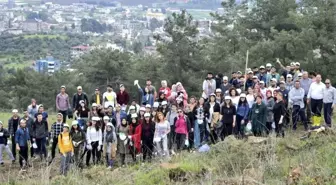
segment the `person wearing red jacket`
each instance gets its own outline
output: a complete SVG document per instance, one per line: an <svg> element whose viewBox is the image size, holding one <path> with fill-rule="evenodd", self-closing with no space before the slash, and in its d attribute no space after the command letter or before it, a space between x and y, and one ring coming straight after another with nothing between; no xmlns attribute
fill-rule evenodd
<svg viewBox="0 0 336 185"><path fill-rule="evenodd" d="M132 156L134 162L136 162L136 155L140 153L141 151L141 140L142 126L140 122L138 121L138 117L136 113L131 115L131 121L129 133L128 137L131 141L130 148Z"/></svg>
<svg viewBox="0 0 336 185"><path fill-rule="evenodd" d="M161 83L161 89L160 87L159 92L163 92L161 93L165 94L165 98L169 99L168 98L170 97L171 93L171 89L169 88L166 80L162 80Z"/></svg>
<svg viewBox="0 0 336 185"><path fill-rule="evenodd" d="M117 94L117 103L121 105L122 109L122 110L126 110L127 105L129 102L129 95L127 91L126 92L125 88L123 84L120 85L120 90Z"/></svg>

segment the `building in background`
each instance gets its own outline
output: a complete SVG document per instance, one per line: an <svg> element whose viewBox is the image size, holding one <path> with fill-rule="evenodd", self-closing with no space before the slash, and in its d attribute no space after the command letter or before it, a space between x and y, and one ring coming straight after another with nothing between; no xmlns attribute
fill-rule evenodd
<svg viewBox="0 0 336 185"><path fill-rule="evenodd" d="M15 4L15 0L8 0L8 5L7 3L8 9L10 9L14 8Z"/></svg>
<svg viewBox="0 0 336 185"><path fill-rule="evenodd" d="M55 59L51 56L49 56L44 59L39 60L35 61L35 71L40 73L51 74L55 72L56 71L60 70L60 61Z"/></svg>

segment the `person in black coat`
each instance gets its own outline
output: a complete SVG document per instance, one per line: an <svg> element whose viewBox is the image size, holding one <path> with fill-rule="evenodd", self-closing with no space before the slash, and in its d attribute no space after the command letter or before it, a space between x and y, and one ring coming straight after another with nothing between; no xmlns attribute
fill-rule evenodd
<svg viewBox="0 0 336 185"><path fill-rule="evenodd" d="M185 110L185 114L186 114L190 122L190 128L189 135L188 140L189 138L189 145L188 149L191 150L194 148L194 124L195 116L189 105L188 105Z"/></svg>
<svg viewBox="0 0 336 185"><path fill-rule="evenodd" d="M284 137L284 130L282 129L283 121L285 120L283 120L286 114L286 107L285 103L283 99L283 96L281 92L278 92L277 95L277 99L273 107L274 118L275 126L277 128L275 128L277 136L278 136L282 135L280 136Z"/></svg>
<svg viewBox="0 0 336 185"><path fill-rule="evenodd" d="M210 138L212 143L214 143L217 141L218 137L215 130L217 130L214 128L216 128L219 116L220 110L220 104L216 102L216 96L215 94L211 94L209 98L209 100L205 105L205 112L207 113L206 117L210 130Z"/></svg>
<svg viewBox="0 0 336 185"><path fill-rule="evenodd" d="M155 123L152 121L150 113L145 113L144 116L143 124L141 125L142 127L141 139L142 143L143 161L145 162L147 158L147 154L148 156L148 161L151 162L153 150L154 148L153 139L154 141Z"/></svg>

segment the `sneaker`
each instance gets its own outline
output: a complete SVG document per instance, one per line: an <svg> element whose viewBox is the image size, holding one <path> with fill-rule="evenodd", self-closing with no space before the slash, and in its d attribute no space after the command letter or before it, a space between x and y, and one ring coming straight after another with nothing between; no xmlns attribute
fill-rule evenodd
<svg viewBox="0 0 336 185"><path fill-rule="evenodd" d="M26 169L22 168L21 167L20 172L26 172Z"/></svg>
<svg viewBox="0 0 336 185"><path fill-rule="evenodd" d="M174 155L175 155L177 154L173 151L175 150L171 150L171 154Z"/></svg>
<svg viewBox="0 0 336 185"><path fill-rule="evenodd" d="M109 166L108 165L107 170L111 170L112 168L113 167Z"/></svg>

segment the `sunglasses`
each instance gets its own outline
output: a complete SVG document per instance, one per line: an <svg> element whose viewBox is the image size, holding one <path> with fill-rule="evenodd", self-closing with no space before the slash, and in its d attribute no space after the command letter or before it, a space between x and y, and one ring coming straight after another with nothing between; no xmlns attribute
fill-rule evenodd
<svg viewBox="0 0 336 185"><path fill-rule="evenodd" d="M329 83L324 83L327 84L331 84Z"/></svg>

